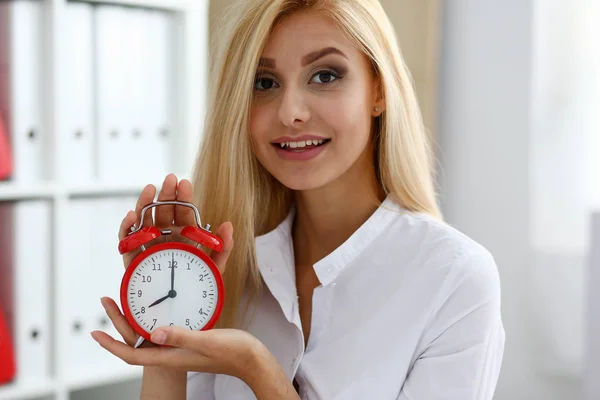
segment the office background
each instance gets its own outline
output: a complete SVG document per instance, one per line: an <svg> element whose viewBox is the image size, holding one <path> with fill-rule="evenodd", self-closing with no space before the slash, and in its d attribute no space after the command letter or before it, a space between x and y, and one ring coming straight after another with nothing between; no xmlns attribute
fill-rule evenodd
<svg viewBox="0 0 600 400"><path fill-rule="evenodd" d="M0 177L11 156L12 172L0 182L0 305L13 341L19 369L14 380L0 385L0 399L74 399L137 398L141 369L126 365L98 347L88 334L93 328L111 331L99 302L100 295L116 297L123 270L116 248L118 224L145 183L159 184L167 171L188 177L201 131L212 29L231 0L116 0L109 2L52 0L0 0L0 121ZM447 221L486 246L496 258L502 283L502 311L507 334L506 352L495 399L600 399L600 311L595 287L600 283L600 184L600 47L596 44L600 33L600 3L594 0L475 0L381 0L396 29L401 46L411 71L428 128L436 144L442 209Z"/></svg>

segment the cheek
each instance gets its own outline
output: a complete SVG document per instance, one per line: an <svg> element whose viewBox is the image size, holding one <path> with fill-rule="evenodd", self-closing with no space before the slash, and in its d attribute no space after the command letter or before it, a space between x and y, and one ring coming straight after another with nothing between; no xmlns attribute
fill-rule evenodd
<svg viewBox="0 0 600 400"><path fill-rule="evenodd" d="M334 132L336 138L342 139L337 143L345 148L352 147L364 147L365 142L369 139L370 133L371 115L364 96L345 96L334 102L329 102L328 106L321 108L321 117Z"/></svg>
<svg viewBox="0 0 600 400"><path fill-rule="evenodd" d="M268 134L269 118L268 113L266 107L262 107L255 104L251 109L250 115L249 126L250 132L252 139L255 143L260 143L266 138Z"/></svg>

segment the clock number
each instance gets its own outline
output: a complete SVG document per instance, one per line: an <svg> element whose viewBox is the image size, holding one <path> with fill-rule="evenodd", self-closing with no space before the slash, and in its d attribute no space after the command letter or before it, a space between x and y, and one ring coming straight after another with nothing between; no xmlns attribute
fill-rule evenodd
<svg viewBox="0 0 600 400"><path fill-rule="evenodd" d="M153 319L153 324L151 328L149 329L153 329L157 322L157 319Z"/></svg>
<svg viewBox="0 0 600 400"><path fill-rule="evenodd" d="M153 271L161 271L161 269L160 264L153 264ZM158 265L158 269L157 267Z"/></svg>
<svg viewBox="0 0 600 400"><path fill-rule="evenodd" d="M141 313L145 313L145 307L141 307Z"/></svg>
<svg viewBox="0 0 600 400"><path fill-rule="evenodd" d="M177 267L177 261L171 262L173 261L168 261L169 266L168 267L168 268L172 268L174 266L176 269Z"/></svg>
<svg viewBox="0 0 600 400"><path fill-rule="evenodd" d="M138 297L141 297L142 295L142 290L138 290Z"/></svg>
<svg viewBox="0 0 600 400"><path fill-rule="evenodd" d="M202 275L199 276L199 281L203 282L205 280L203 278L205 277Z"/></svg>
<svg viewBox="0 0 600 400"><path fill-rule="evenodd" d="M190 324L190 320L188 319L186 319L186 326L189 326Z"/></svg>
<svg viewBox="0 0 600 400"><path fill-rule="evenodd" d="M190 264L192 264L188 262L187 265L187 270L191 270Z"/></svg>
<svg viewBox="0 0 600 400"><path fill-rule="evenodd" d="M201 315L205 315L204 310L203 312L203 308L202 307L199 311L199 312Z"/></svg>
<svg viewBox="0 0 600 400"><path fill-rule="evenodd" d="M169 326L173 326L174 324L175 323L170 323Z"/></svg>
<svg viewBox="0 0 600 400"><path fill-rule="evenodd" d="M203 291L203 296L201 297L206 298L207 296L207 291Z"/></svg>
<svg viewBox="0 0 600 400"><path fill-rule="evenodd" d="M145 283L150 283L151 281L151 276L149 275L147 276L142 276L142 282Z"/></svg>

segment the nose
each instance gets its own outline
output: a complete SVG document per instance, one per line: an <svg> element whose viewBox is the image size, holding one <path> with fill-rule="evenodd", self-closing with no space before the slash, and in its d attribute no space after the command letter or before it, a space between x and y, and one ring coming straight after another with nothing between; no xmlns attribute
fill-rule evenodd
<svg viewBox="0 0 600 400"><path fill-rule="evenodd" d="M310 109L305 97L301 90L294 88L288 88L284 91L278 111L280 120L287 127L293 128L301 126L310 120Z"/></svg>

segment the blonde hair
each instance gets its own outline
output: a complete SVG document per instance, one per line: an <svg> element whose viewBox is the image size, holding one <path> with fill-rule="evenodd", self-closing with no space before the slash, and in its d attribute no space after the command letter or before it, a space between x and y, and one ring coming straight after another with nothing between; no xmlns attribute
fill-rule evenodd
<svg viewBox="0 0 600 400"><path fill-rule="evenodd" d="M436 201L433 158L410 74L400 52L394 29L378 0L241 0L228 9L220 23L211 73L207 113L202 143L195 168L193 181L196 203L204 220L215 226L230 220L234 228L234 247L224 274L226 301L218 327L237 327L243 294L247 290L249 302L259 293L261 282L255 252L254 238L273 229L287 216L292 204L292 193L265 170L252 153L249 132L249 116L252 103L255 75L261 54L272 29L283 17L297 11L308 10L320 12L334 21L354 44L367 55L381 81L385 103L385 111L375 122L376 173L384 192L405 209L426 213L440 219L441 215Z"/></svg>

